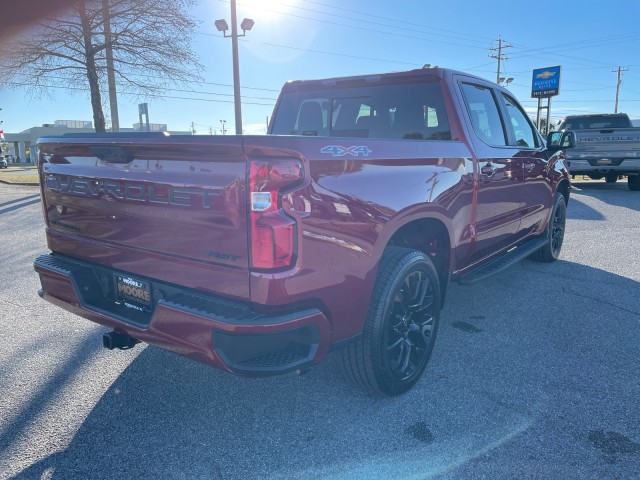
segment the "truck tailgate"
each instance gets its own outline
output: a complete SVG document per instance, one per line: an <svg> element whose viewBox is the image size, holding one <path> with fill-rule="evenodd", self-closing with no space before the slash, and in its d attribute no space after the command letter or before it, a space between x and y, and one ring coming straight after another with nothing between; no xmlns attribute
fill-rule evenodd
<svg viewBox="0 0 640 480"><path fill-rule="evenodd" d="M579 158L587 160L598 160L604 157L612 159L640 158L640 128L619 129L589 130L575 130L577 142L575 148L568 151L568 158Z"/></svg>
<svg viewBox="0 0 640 480"><path fill-rule="evenodd" d="M216 139L188 137L146 137L100 138L94 135L90 138L46 138L40 140L40 172L49 245L54 254L62 254L143 276L245 300L249 298L246 193L245 185L246 165L240 138Z"/></svg>

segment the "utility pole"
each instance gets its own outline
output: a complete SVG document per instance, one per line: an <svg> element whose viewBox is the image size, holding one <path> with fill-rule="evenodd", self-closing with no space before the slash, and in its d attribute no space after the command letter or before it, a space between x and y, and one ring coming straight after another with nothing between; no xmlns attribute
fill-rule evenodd
<svg viewBox="0 0 640 480"><path fill-rule="evenodd" d="M196 134L195 126L194 122L191 122L191 134L194 135Z"/></svg>
<svg viewBox="0 0 640 480"><path fill-rule="evenodd" d="M498 43L498 47L489 49L492 51L497 51L497 54L490 54L488 57L493 58L498 60L497 68L496 83L500 83L501 73L501 61L508 59L503 56L502 50L506 48L513 48L513 46L509 44L505 44L503 40L499 34Z"/></svg>
<svg viewBox="0 0 640 480"><path fill-rule="evenodd" d="M622 72L628 71L630 69L628 68L623 68L619 65L616 70L615 68L611 71L615 73L617 70L617 80L616 95L615 102L614 113L618 113L618 109L619 93L622 77Z"/></svg>

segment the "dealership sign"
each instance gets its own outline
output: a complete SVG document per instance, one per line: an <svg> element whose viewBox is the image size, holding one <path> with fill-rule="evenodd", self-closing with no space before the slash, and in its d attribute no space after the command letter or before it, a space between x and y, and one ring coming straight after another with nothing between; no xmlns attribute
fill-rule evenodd
<svg viewBox="0 0 640 480"><path fill-rule="evenodd" d="M560 86L560 72L561 66L555 66L553 67L542 68L533 70L532 89L531 98L546 98L558 95Z"/></svg>

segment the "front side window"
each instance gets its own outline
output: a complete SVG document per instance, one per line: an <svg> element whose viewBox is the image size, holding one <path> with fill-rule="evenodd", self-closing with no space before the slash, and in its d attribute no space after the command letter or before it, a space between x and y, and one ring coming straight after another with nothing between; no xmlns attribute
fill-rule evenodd
<svg viewBox="0 0 640 480"><path fill-rule="evenodd" d="M467 83L462 83L461 85L467 108L469 112L474 130L479 137L486 143L493 146L505 146L507 143L504 129L499 112L496 100L491 89L478 85Z"/></svg>
<svg viewBox="0 0 640 480"><path fill-rule="evenodd" d="M536 133L533 126L525 114L511 97L503 94L503 99L504 99L509 119L508 119L511 123L515 138L515 145L521 147L535 148L539 146Z"/></svg>
<svg viewBox="0 0 640 480"><path fill-rule="evenodd" d="M284 93L275 114L272 134L293 135L356 137L390 139L451 140L451 134L440 81L423 81L386 84L353 86L343 87L339 84L333 88Z"/></svg>

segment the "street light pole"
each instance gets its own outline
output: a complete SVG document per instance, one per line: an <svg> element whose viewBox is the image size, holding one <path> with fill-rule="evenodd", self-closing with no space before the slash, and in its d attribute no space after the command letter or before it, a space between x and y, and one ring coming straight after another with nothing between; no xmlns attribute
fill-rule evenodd
<svg viewBox="0 0 640 480"><path fill-rule="evenodd" d="M236 7L236 0L230 0L231 10L231 27L233 67L234 95L235 117L235 124L236 134L242 134L242 116L241 105L240 88L239 67L238 44L237 18Z"/></svg>
<svg viewBox="0 0 640 480"><path fill-rule="evenodd" d="M243 36L253 27L254 23L253 19L244 18L240 26L244 33L238 34L237 16L236 9L236 0L230 0L231 10L231 34L229 35L226 33L229 28L227 22L223 19L216 20L214 23L218 31L223 32L224 37L231 37L232 41L232 52L233 68L234 90L235 122L236 134L242 134L242 124L241 101L240 90L239 67L238 42L238 37Z"/></svg>

